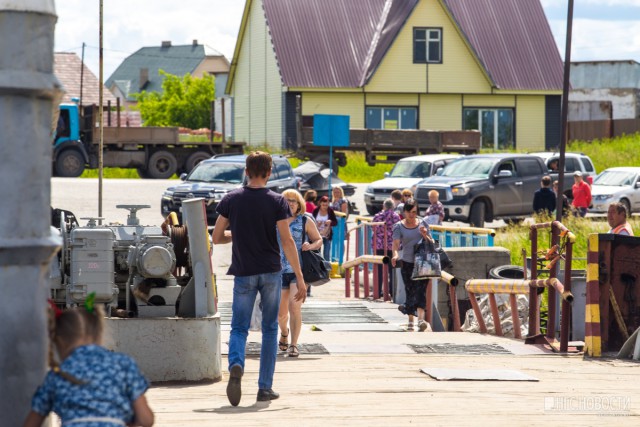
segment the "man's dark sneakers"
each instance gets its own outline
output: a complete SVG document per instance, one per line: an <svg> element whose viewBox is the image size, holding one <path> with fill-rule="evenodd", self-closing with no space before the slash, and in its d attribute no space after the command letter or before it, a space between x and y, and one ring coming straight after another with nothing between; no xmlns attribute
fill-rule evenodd
<svg viewBox="0 0 640 427"><path fill-rule="evenodd" d="M259 389L257 396L257 401L268 401L275 400L279 398L279 394L273 391L273 389Z"/></svg>
<svg viewBox="0 0 640 427"><path fill-rule="evenodd" d="M235 363L230 369L230 375L229 380L226 391L228 399L231 405L236 406L240 403L241 397L241 379L243 375L243 369L241 365Z"/></svg>

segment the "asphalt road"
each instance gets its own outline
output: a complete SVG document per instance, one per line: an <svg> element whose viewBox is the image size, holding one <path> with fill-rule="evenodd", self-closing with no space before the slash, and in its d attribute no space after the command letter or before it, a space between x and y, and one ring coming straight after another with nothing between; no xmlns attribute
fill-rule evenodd
<svg viewBox="0 0 640 427"><path fill-rule="evenodd" d="M127 219L128 210L117 209L115 205L149 205L150 209L142 209L137 214L142 225L159 225L163 220L160 209L160 200L165 189L180 182L176 180L128 179L104 179L102 190L102 216L107 223L119 222L125 224ZM79 218L99 217L99 188L98 179L60 178L52 178L52 186L51 205L55 208L65 209L71 211ZM362 214L366 215L364 200L364 190L367 184L354 184L357 188L355 195L349 198L356 203L356 205ZM83 221L79 222L83 225L87 223Z"/></svg>

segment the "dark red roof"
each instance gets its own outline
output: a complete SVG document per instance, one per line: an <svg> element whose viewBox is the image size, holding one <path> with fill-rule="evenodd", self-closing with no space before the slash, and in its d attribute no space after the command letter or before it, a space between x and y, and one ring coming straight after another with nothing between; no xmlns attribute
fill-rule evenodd
<svg viewBox="0 0 640 427"><path fill-rule="evenodd" d="M377 66L419 0L264 0L264 9L282 79L284 85L291 87L361 87L371 75Z"/></svg>
<svg viewBox="0 0 640 427"><path fill-rule="evenodd" d="M502 89L527 90L561 90L563 85L563 64L547 20L539 0L442 0L469 42L497 88Z"/></svg>
<svg viewBox="0 0 640 427"><path fill-rule="evenodd" d="M264 0L263 7L284 86L329 88L338 87L363 87L371 77L419 0ZM500 89L527 90L561 90L563 77L563 64L539 0L442 0L496 87Z"/></svg>
<svg viewBox="0 0 640 427"><path fill-rule="evenodd" d="M73 97L80 98L80 86L81 74L83 78L83 93L82 104L85 105L99 104L99 84L98 79L81 60L81 58L75 53L58 52L54 54L54 73L63 86L65 93L62 102L70 102ZM109 100L115 107L116 103L116 98L104 85L103 96L104 106ZM81 68L85 70L81 72Z"/></svg>

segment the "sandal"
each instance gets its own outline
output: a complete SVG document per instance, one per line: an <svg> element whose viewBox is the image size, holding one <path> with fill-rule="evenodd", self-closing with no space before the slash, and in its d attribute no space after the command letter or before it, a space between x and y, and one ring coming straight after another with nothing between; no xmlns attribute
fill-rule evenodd
<svg viewBox="0 0 640 427"><path fill-rule="evenodd" d="M288 342L288 333L287 335L281 334L281 336L278 345L280 350L283 351L287 351L288 347L289 347Z"/></svg>
<svg viewBox="0 0 640 427"><path fill-rule="evenodd" d="M298 357L299 355L299 351L297 347L297 345L290 345L288 348L288 357Z"/></svg>
<svg viewBox="0 0 640 427"><path fill-rule="evenodd" d="M407 327L407 331L413 331L414 329L414 324L412 323L408 323Z"/></svg>

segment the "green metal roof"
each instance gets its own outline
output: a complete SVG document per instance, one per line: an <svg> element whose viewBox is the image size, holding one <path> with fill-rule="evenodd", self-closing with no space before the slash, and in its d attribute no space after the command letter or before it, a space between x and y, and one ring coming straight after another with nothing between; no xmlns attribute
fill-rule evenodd
<svg viewBox="0 0 640 427"><path fill-rule="evenodd" d="M115 84L126 96L128 101L134 101L132 94L141 92L143 90L148 92L155 91L162 93L162 87L163 77L159 74L159 70L178 76L183 76L188 73L192 74L198 66L205 58L205 45L191 45L143 47L125 59L122 63L106 81L105 85L110 88ZM140 89L140 70L148 68L148 83Z"/></svg>

